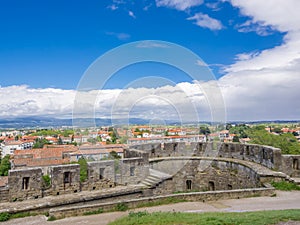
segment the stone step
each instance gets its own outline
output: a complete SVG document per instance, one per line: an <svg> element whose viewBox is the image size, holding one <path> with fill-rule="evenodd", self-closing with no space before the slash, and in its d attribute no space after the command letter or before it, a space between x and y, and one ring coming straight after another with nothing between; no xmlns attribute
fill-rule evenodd
<svg viewBox="0 0 300 225"><path fill-rule="evenodd" d="M156 184L154 184L150 182L148 182L144 180L144 181L141 182L141 184L145 185L143 186L151 187L155 185Z"/></svg>
<svg viewBox="0 0 300 225"><path fill-rule="evenodd" d="M152 176L151 175L147 177L146 180L152 181L154 183L160 182L161 180L161 178Z"/></svg>

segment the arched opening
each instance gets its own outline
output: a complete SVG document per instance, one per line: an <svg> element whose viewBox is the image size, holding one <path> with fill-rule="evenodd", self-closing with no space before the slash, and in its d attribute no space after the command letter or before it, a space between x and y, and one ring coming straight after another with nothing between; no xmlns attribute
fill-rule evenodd
<svg viewBox="0 0 300 225"><path fill-rule="evenodd" d="M186 189L188 190L192 190L192 181L190 180L186 180Z"/></svg>
<svg viewBox="0 0 300 225"><path fill-rule="evenodd" d="M209 191L215 191L215 185L213 181L209 181L208 186Z"/></svg>

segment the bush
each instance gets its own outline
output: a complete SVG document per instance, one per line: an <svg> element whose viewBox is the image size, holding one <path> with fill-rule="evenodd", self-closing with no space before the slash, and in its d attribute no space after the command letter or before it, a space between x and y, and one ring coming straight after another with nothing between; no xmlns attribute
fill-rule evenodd
<svg viewBox="0 0 300 225"><path fill-rule="evenodd" d="M122 203L118 203L115 208L116 211L125 211L129 208L128 207L123 201Z"/></svg>
<svg viewBox="0 0 300 225"><path fill-rule="evenodd" d="M8 221L10 218L10 214L8 213L0 213L0 222Z"/></svg>
<svg viewBox="0 0 300 225"><path fill-rule="evenodd" d="M47 220L48 221L54 221L58 219L54 216L50 216Z"/></svg>
<svg viewBox="0 0 300 225"><path fill-rule="evenodd" d="M11 168L10 159L10 155L6 155L1 161L0 166L0 176L8 176L8 172Z"/></svg>
<svg viewBox="0 0 300 225"><path fill-rule="evenodd" d="M51 179L49 175L46 175L42 176L42 178L44 183L44 187L46 188L50 187L51 183Z"/></svg>

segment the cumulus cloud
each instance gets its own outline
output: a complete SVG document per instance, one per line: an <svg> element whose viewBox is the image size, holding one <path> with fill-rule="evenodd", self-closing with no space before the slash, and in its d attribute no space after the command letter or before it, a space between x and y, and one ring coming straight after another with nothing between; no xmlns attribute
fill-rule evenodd
<svg viewBox="0 0 300 225"><path fill-rule="evenodd" d="M0 87L0 95L1 101L0 105L1 109L0 114L1 117L12 117L29 116L33 116L37 115L42 116L48 115L49 116L63 116L70 115L72 111L73 104L75 93L75 91L50 88L42 89L32 89L27 86L23 85L22 86L18 86Z"/></svg>
<svg viewBox="0 0 300 225"><path fill-rule="evenodd" d="M34 89L27 86L12 86L0 88L0 96L3 100L0 103L1 110L0 117L4 118L11 117L38 116L61 117L66 117L71 118L75 103L77 108L75 117L89 117L89 115L96 113L97 117L104 117L123 118L130 117L147 118L151 119L156 115L157 117L165 120L170 119L189 121L193 120L197 122L199 114L197 111L201 112L202 119L209 119L210 112L205 97L200 88L199 84L193 83L181 83L174 86L168 85L156 88L134 88L106 90L97 90L81 92L80 101L78 101L78 93L74 90L64 90L51 88L43 89ZM95 98L95 102L88 101Z"/></svg>
<svg viewBox="0 0 300 225"><path fill-rule="evenodd" d="M194 23L198 26L205 28L207 28L211 30L221 30L223 27L222 23L218 20L210 17L209 15L200 13L196 13L194 16L187 18L187 20L191 20L195 21Z"/></svg>
<svg viewBox="0 0 300 225"><path fill-rule="evenodd" d="M245 25L257 24L261 27L267 26L282 32L286 32L282 44L273 48L264 50L260 52L242 52L236 56L236 62L225 69L226 75L219 80L221 84L230 118L246 118L255 120L268 119L299 119L300 107L300 101L298 95L300 84L300 17L298 10L300 7L300 1L294 0L280 0L266 1L254 0L250 1L236 0L230 0L234 7L238 7L242 14L251 18Z"/></svg>
<svg viewBox="0 0 300 225"><path fill-rule="evenodd" d="M203 4L203 0L169 0L156 0L156 5L159 7L166 7L173 8L178 10L183 11L195 6L199 6L199 5Z"/></svg>

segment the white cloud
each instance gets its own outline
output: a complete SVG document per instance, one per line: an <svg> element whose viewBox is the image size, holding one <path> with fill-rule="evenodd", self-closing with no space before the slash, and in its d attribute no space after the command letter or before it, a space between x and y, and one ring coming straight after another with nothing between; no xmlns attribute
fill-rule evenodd
<svg viewBox="0 0 300 225"><path fill-rule="evenodd" d="M258 22L256 23L252 22L254 21L248 20L242 24L236 25L235 28L240 32L247 33L252 32L256 32L258 35L263 36L267 36L274 33L274 31L271 26L266 26Z"/></svg>
<svg viewBox="0 0 300 225"><path fill-rule="evenodd" d="M38 115L42 116L47 115L55 117L58 116L70 115L72 111L73 104L75 93L75 91L50 88L44 89L33 89L23 85L24 86L18 86L0 87L0 95L1 101L0 106L1 110L0 113L0 117L14 117L27 116Z"/></svg>
<svg viewBox="0 0 300 225"><path fill-rule="evenodd" d="M118 8L119 7L113 4L108 6L107 7L107 8L113 11L117 10Z"/></svg>
<svg viewBox="0 0 300 225"><path fill-rule="evenodd" d="M189 20L195 20L195 24L198 26L210 29L211 30L221 30L223 27L222 23L220 21L210 17L207 14L197 13L193 16L186 19Z"/></svg>
<svg viewBox="0 0 300 225"><path fill-rule="evenodd" d="M129 34L125 33L108 32L104 33L107 35L113 36L122 41L126 41L126 40L130 39L131 36Z"/></svg>
<svg viewBox="0 0 300 225"><path fill-rule="evenodd" d="M241 0L230 0L231 4L236 7L238 7L243 15L250 16L252 19L253 23L259 23L265 26L271 26L275 29L284 32L293 30L298 29L299 31L300 19L299 13L300 5L300 1L296 0L267 0L263 1L259 0L253 0L249 1Z"/></svg>
<svg viewBox="0 0 300 225"><path fill-rule="evenodd" d="M136 19L136 18L135 14L131 11L128 11L128 15L133 18Z"/></svg>
<svg viewBox="0 0 300 225"><path fill-rule="evenodd" d="M75 90L65 90L49 88L45 89L34 89L27 86L12 86L0 88L0 96L2 100L0 104L1 109L0 113L0 117L4 118L11 117L38 116L61 117L71 117L74 104L76 101L76 113L82 117L86 115L91 115L91 110L95 110L97 116L102 117L128 117L151 118L155 115L160 118L165 120L170 119L197 120L196 107L202 109L202 116L209 116L209 111L203 94L198 84L185 83L181 83L174 86L166 86L155 88L129 88L124 90L116 89L112 90L88 91L80 94L83 101L78 102L78 97ZM89 101L91 99L97 99L93 102Z"/></svg>
<svg viewBox="0 0 300 225"><path fill-rule="evenodd" d="M156 0L156 5L159 7L166 7L173 8L178 10L183 11L192 7L198 6L202 4L203 4L203 0Z"/></svg>
<svg viewBox="0 0 300 225"><path fill-rule="evenodd" d="M245 29L251 29L252 24L256 24L256 29L263 29L267 27L283 32L287 32L285 36L282 44L270 49L266 49L260 52L241 53L236 56L236 62L225 69L226 75L219 80L226 100L227 107L231 119L251 119L255 120L270 119L300 119L300 100L298 95L300 84L300 15L297 11L300 7L300 1L296 0L274 0L270 1L253 0L249 1L237 0L231 0L232 4L240 9L242 14L251 18L244 25Z"/></svg>

